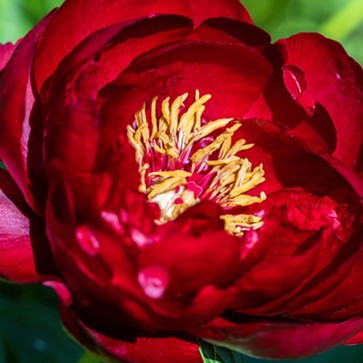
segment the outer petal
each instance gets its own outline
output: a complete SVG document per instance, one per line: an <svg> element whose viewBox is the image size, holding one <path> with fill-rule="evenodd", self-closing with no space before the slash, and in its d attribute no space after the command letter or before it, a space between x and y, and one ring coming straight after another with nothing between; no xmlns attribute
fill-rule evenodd
<svg viewBox="0 0 363 363"><path fill-rule="evenodd" d="M53 90L57 95L57 89L63 86L65 81L69 83L69 77L75 77L75 69L79 69L79 72L85 71L86 66L93 65L92 76L92 82L96 88L92 91L96 93L101 88L109 82L113 80L123 71L127 68L134 59L154 48L159 47L165 44L182 40L188 37L193 30L193 24L189 18L173 15L160 15L162 16L146 17L127 22L123 22L103 28L93 33L78 45L62 61L58 66L53 76L49 86L41 96L53 94L48 90Z"/></svg>
<svg viewBox="0 0 363 363"><path fill-rule="evenodd" d="M3 71L0 81L0 157L8 169L13 178L25 196L30 205L34 206L33 195L29 188L30 182L27 170L28 168L28 144L32 128L29 122L30 115L34 102L34 96L30 79L31 67L36 43L39 36L51 17L50 15L38 24L19 44L12 57Z"/></svg>
<svg viewBox="0 0 363 363"><path fill-rule="evenodd" d="M94 331L88 328L77 319L70 310L62 307L61 314L63 323L68 329L79 341L90 349L100 354L108 354L118 359L124 363L187 363L201 363L202 360L198 350L198 345L194 342L179 339L174 337L160 336L151 337L145 336L136 338L134 341L125 341L109 338Z"/></svg>
<svg viewBox="0 0 363 363"><path fill-rule="evenodd" d="M0 44L0 75L1 73L1 72L8 62L12 55L16 46L16 45L11 43L8 43L4 44Z"/></svg>
<svg viewBox="0 0 363 363"><path fill-rule="evenodd" d="M214 343L235 349L252 356L263 358L278 359L292 359L301 358L317 354L333 347L341 344L363 328L363 319L358 319L337 323L315 323L292 321L242 320L238 323L233 323L222 318L218 318L212 322L201 327L197 328L193 331L202 338Z"/></svg>
<svg viewBox="0 0 363 363"><path fill-rule="evenodd" d="M0 276L13 281L22 282L33 282L40 279L36 270L30 238L30 233L29 220L15 205L7 196L11 197L17 205L26 210L27 206L20 191L16 186L9 176L4 170L0 170L0 264Z"/></svg>
<svg viewBox="0 0 363 363"><path fill-rule="evenodd" d="M362 257L362 226L344 246L338 255L334 257L329 266L314 277L300 292L295 298L285 304L285 308L290 311L290 315L301 316L308 319L333 320L337 321L346 319L353 316L360 316L362 309L362 292L361 283L363 274L363 270L361 262Z"/></svg>
<svg viewBox="0 0 363 363"><path fill-rule="evenodd" d="M39 89L43 83L51 74L55 70L61 59L86 37L97 30L110 25L157 14L171 14L182 15L190 17L196 25L206 19L216 17L228 17L243 20L248 22L252 22L247 12L241 4L236 0L230 0L221 2L217 0L213 0L206 6L203 0L166 1L160 0L140 1L136 7L134 2L130 0L113 1L103 0L95 2L91 2L87 0L67 0L59 10L56 16L47 29L39 45L35 68L36 83ZM62 29L61 33L58 29ZM76 33L73 29L77 29Z"/></svg>
<svg viewBox="0 0 363 363"><path fill-rule="evenodd" d="M279 41L280 51L289 74L294 77L298 87L304 74L308 93L304 95L303 99L297 101L308 107L311 102L310 96L317 102L324 106L331 116L337 131L337 142L336 149L333 155L339 159L344 161L355 169L357 165L357 160L362 147L363 131L362 123L363 115L363 72L360 66L351 58L347 54L339 43L329 40L318 34L312 34L302 33ZM295 93L291 84L291 77L288 77L289 81L286 85L290 92ZM291 94L295 99L297 95Z"/></svg>
<svg viewBox="0 0 363 363"><path fill-rule="evenodd" d="M359 332L343 344L346 345L354 345L363 344L363 330Z"/></svg>

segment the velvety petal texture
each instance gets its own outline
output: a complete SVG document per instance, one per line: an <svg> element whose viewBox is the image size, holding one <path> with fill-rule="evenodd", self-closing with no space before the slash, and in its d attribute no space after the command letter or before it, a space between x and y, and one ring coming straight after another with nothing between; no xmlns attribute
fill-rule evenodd
<svg viewBox="0 0 363 363"><path fill-rule="evenodd" d="M287 39L282 40L277 43L281 48L285 70L290 73L292 80L284 80L287 87L295 99L305 107L313 101L325 107L334 123L337 135L337 143L334 155L353 168L357 168L358 159L360 155L363 136L362 132L363 102L363 78L361 66L348 56L340 44L317 34L306 33L293 36ZM295 83L296 90L287 84ZM325 67L315 67L320 63Z"/></svg>
<svg viewBox="0 0 363 363"><path fill-rule="evenodd" d="M202 363L202 359L199 353L198 346L196 343L196 339L185 334L184 339L165 335L156 336L146 335L134 338L130 336L128 341L122 341L110 338L86 327L82 322L78 320L70 310L62 307L61 312L62 322L73 335L84 345L90 349L96 351L101 355L108 355L121 361L127 363L171 363L169 362L182 363L186 362L195 363Z"/></svg>
<svg viewBox="0 0 363 363"><path fill-rule="evenodd" d="M275 359L308 357L338 345L362 343L363 283L363 195L362 166L363 70L337 43L318 34L298 34L271 44L269 35L254 25L244 7L236 0L210 0L207 5L200 0L146 1L66 0L15 45L0 45L0 158L7 170L0 170L0 277L19 282L39 281L55 290L60 298L63 324L82 344L94 351L128 363L201 363L197 341L198 337L252 356Z"/></svg>
<svg viewBox="0 0 363 363"><path fill-rule="evenodd" d="M31 114L35 111L34 107L35 95L32 88L33 82L31 78L33 61L37 40L53 15L49 14L46 18L41 21L25 38L18 42L13 55L8 62L0 77L0 158L4 163L15 181L23 193L30 206L36 210L41 211L42 207L34 199L33 191L30 190L31 182L29 173L33 163L41 163L37 160L33 160L30 156L34 153L28 147L35 125L31 125ZM38 165L34 166L38 169ZM39 145L34 148L39 148Z"/></svg>
<svg viewBox="0 0 363 363"><path fill-rule="evenodd" d="M30 237L30 221L21 211L27 210L27 206L22 194L7 172L0 170L0 209L1 207L0 222L1 227L0 234L0 276L7 279L18 282L34 282L39 280L39 276L36 270Z"/></svg>
<svg viewBox="0 0 363 363"><path fill-rule="evenodd" d="M6 43L4 44L0 44L0 75L1 73L1 72L5 67L12 55L16 46L15 44L10 43Z"/></svg>
<svg viewBox="0 0 363 363"><path fill-rule="evenodd" d="M222 3L217 0L215 0L206 7L204 2L200 0L190 0L184 1L166 2L162 0L151 0L135 6L134 2L130 0L124 0L115 2L111 2L104 0L90 3L85 0L78 1L70 0L66 0L47 29L46 34L42 38L38 47L38 54L35 65L35 77L39 88L55 69L62 58L79 43L89 35L98 30L110 25L163 14L174 14L186 16L192 19L196 27L204 20L209 18L220 17L234 18L240 20L252 22L247 12L237 0L229 0ZM77 33L73 30L77 28ZM54 44L59 44L55 48ZM57 30L62 29L61 33Z"/></svg>

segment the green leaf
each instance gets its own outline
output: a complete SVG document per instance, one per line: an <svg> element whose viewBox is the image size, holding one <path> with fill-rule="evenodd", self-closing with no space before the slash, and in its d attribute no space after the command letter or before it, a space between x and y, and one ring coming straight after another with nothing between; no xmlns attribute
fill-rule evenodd
<svg viewBox="0 0 363 363"><path fill-rule="evenodd" d="M68 363L77 362L83 351L81 347L79 346L66 335L60 323L57 298L53 291L39 286L22 286L12 285L0 282L0 363L42 363L46 362L59 363Z"/></svg>
<svg viewBox="0 0 363 363"><path fill-rule="evenodd" d="M107 362L101 359L101 358L94 354L90 352L86 351L83 355L78 362L79 363L105 363Z"/></svg>
<svg viewBox="0 0 363 363"><path fill-rule="evenodd" d="M0 161L0 169L2 169L6 170L6 168L4 164Z"/></svg>
<svg viewBox="0 0 363 363"><path fill-rule="evenodd" d="M202 357L204 363L245 363L245 358L243 354L234 351L229 349L211 344L206 342L202 340L199 340L199 350Z"/></svg>

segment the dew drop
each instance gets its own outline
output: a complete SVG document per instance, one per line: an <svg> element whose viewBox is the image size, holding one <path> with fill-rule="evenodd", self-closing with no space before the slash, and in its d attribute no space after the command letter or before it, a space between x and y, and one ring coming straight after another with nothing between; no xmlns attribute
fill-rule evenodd
<svg viewBox="0 0 363 363"><path fill-rule="evenodd" d="M154 237L145 235L144 233L139 230L135 228L131 228L130 231L130 236L133 241L134 242L135 242L137 246L141 248L149 245L154 243L155 242L155 238Z"/></svg>
<svg viewBox="0 0 363 363"><path fill-rule="evenodd" d="M340 222L337 214L335 210L333 209L332 209L329 214L328 216L331 222L332 226L334 230L339 229L341 227L341 223Z"/></svg>
<svg viewBox="0 0 363 363"><path fill-rule="evenodd" d="M307 87L306 82L304 75L304 73L298 68L294 66L286 66L283 70L283 77L285 85L293 98L296 99L305 91Z"/></svg>
<svg viewBox="0 0 363 363"><path fill-rule="evenodd" d="M90 230L87 226L79 226L76 230L76 237L78 242L80 246L85 252L91 256L95 256L100 248L100 244L97 238L96 237Z"/></svg>
<svg viewBox="0 0 363 363"><path fill-rule="evenodd" d="M153 299L160 299L163 295L168 285L169 277L167 271L162 266L154 265L142 269L138 274L137 279L145 294L149 297Z"/></svg>
<svg viewBox="0 0 363 363"><path fill-rule="evenodd" d="M122 234L125 232L123 227L120 222L118 215L114 213L105 211L102 211L101 214L101 218L116 232L120 234Z"/></svg>

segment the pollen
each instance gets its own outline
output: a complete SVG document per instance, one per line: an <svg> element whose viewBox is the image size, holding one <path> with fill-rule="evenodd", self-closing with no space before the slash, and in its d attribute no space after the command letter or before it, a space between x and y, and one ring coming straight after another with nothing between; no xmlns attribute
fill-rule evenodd
<svg viewBox="0 0 363 363"><path fill-rule="evenodd" d="M221 215L227 233L240 237L248 230L260 228L263 224L262 218L256 215L240 214L232 214L235 208L262 202L267 197L263 191L258 195L250 195L249 192L264 181L263 164L253 167L249 159L239 156L246 150L255 146L242 139L233 142L233 137L242 124L233 118L223 118L212 121L205 120L203 116L207 103L212 97L208 94L201 96L197 89L194 101L187 109L184 104L188 97L187 92L171 102L169 97L162 101L158 111L158 97L152 100L150 110L146 109L146 104L136 113L134 122L127 127L127 137L135 152L135 159L139 166L140 180L139 191L145 194L148 202L158 204L160 211L160 218L154 223L163 224L174 220L189 208L204 200L214 202L221 206L228 214Z"/></svg>

